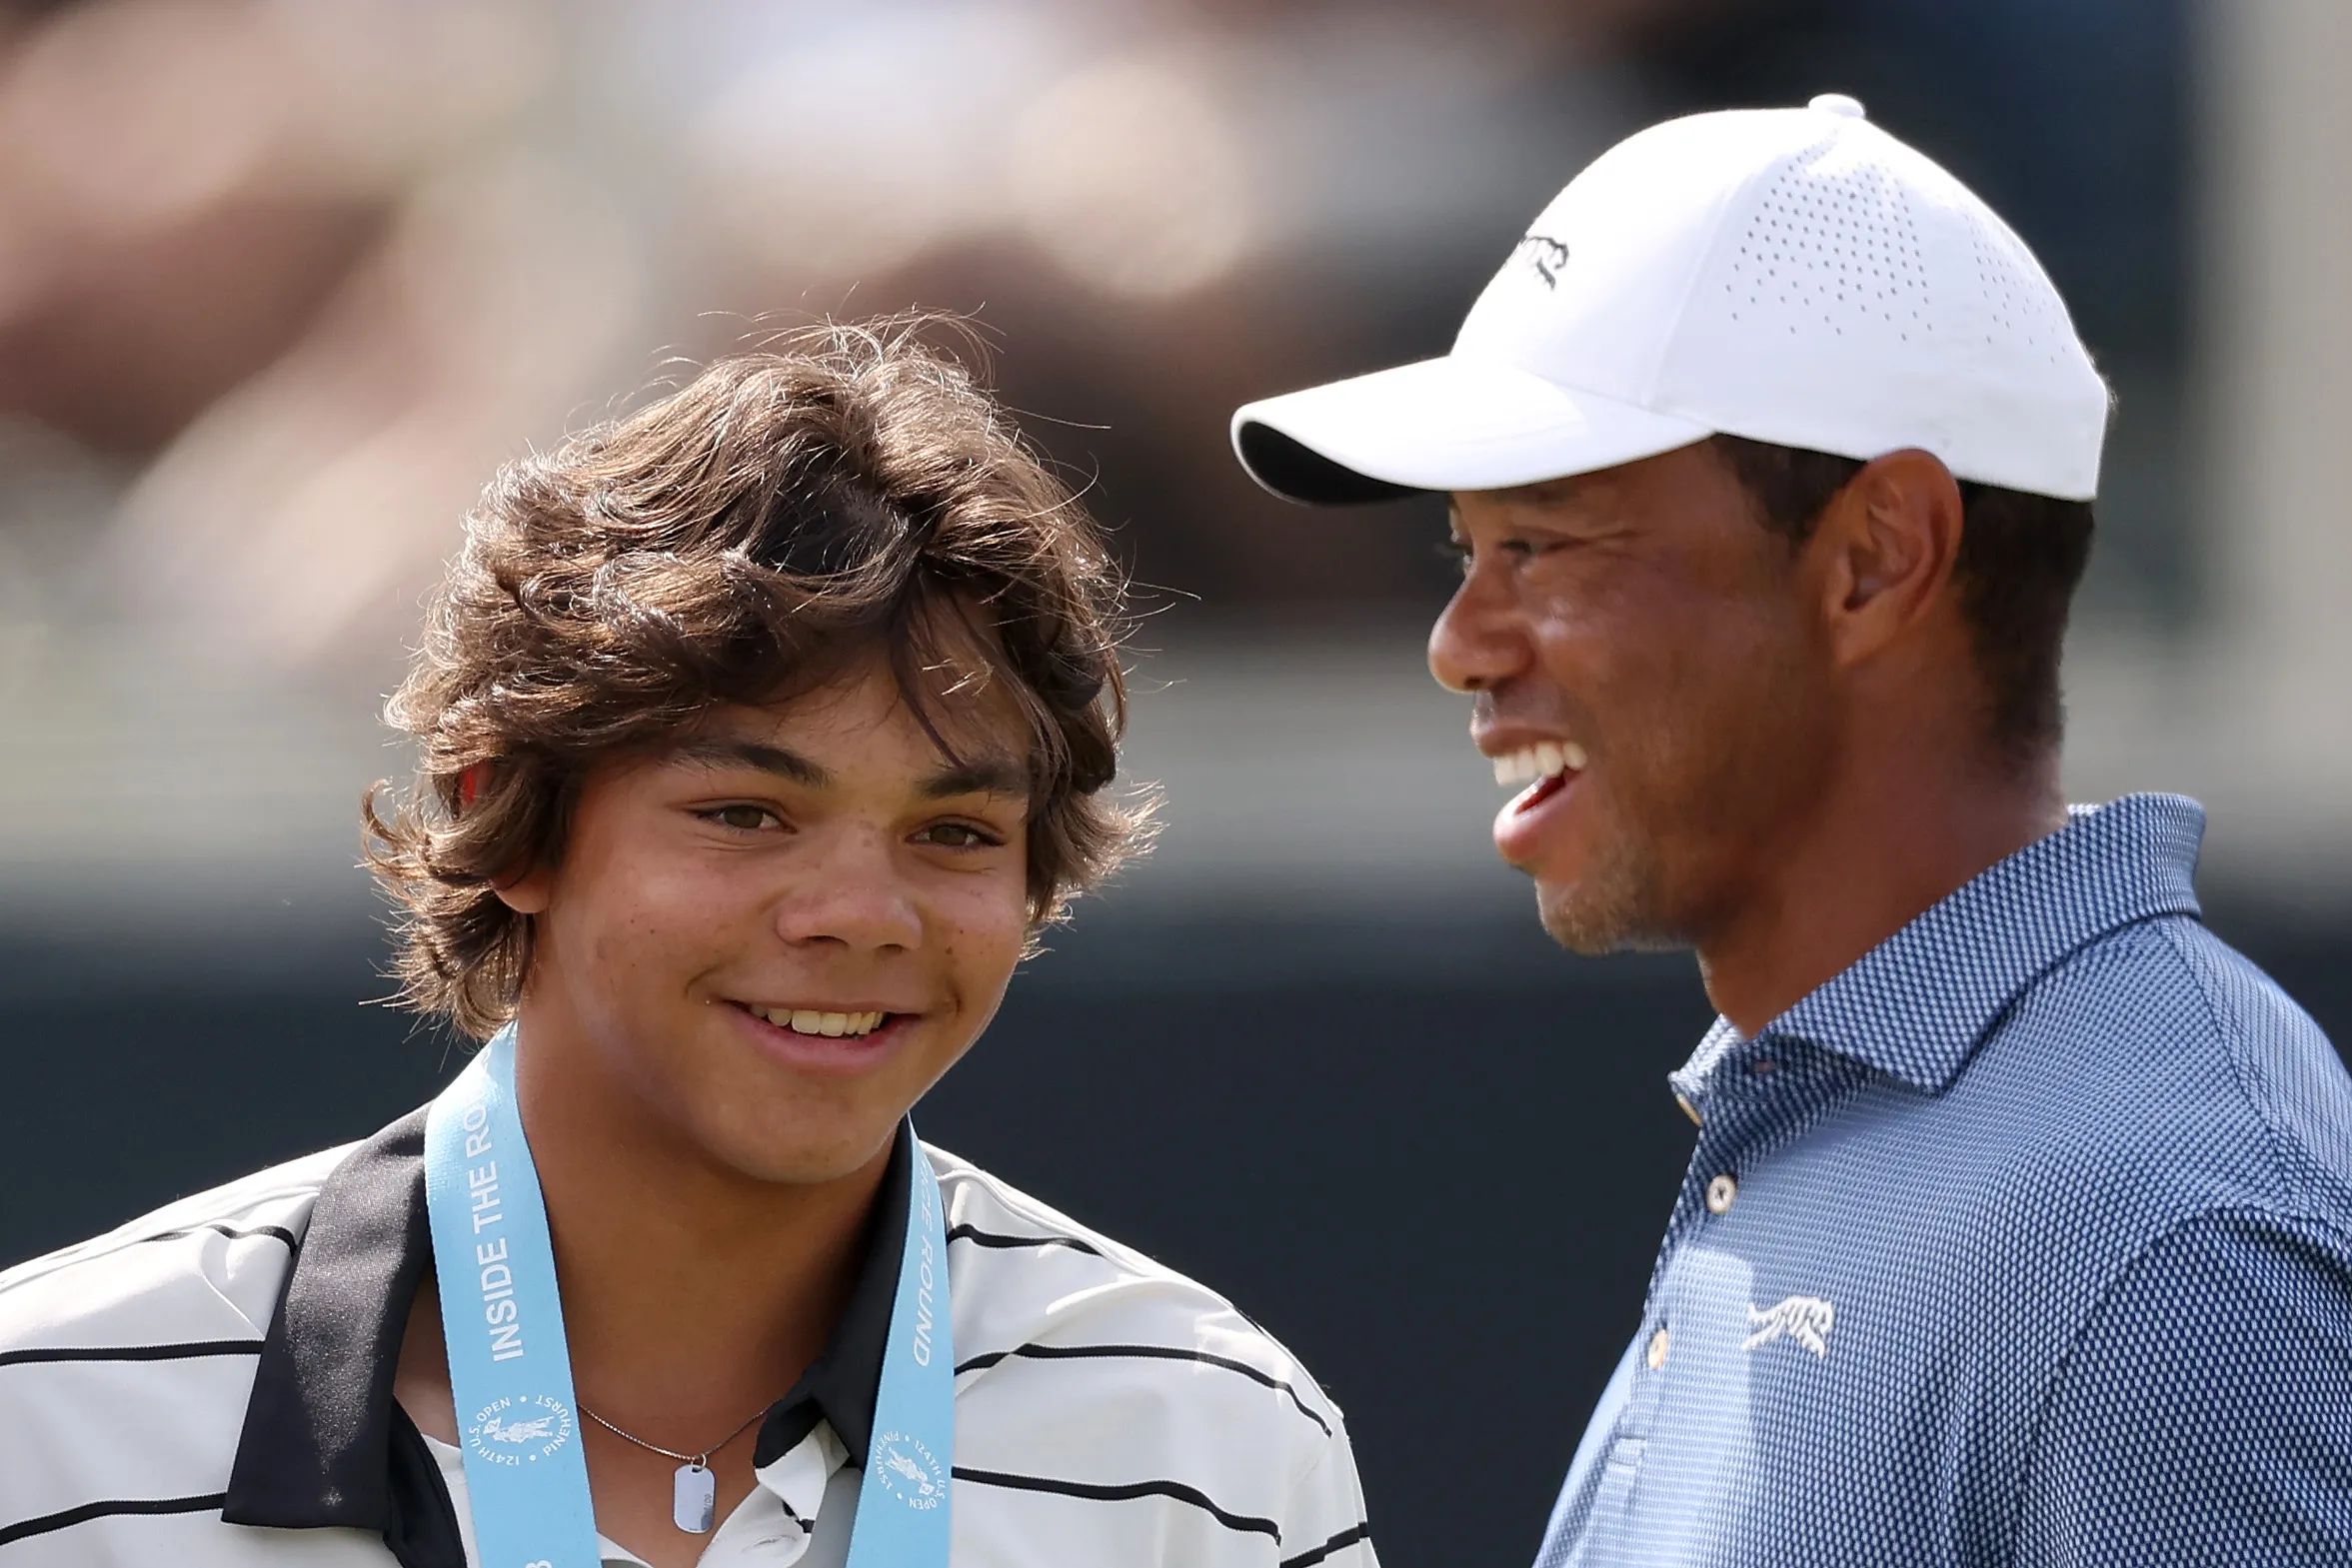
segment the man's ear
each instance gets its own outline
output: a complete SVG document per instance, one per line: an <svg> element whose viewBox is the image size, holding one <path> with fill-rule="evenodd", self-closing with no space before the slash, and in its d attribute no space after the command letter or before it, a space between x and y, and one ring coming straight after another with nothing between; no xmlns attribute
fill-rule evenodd
<svg viewBox="0 0 2352 1568"><path fill-rule="evenodd" d="M1896 645L1945 606L1962 537L1964 508L1957 484L1940 460L1921 450L1903 450L1869 462L1827 506L1806 549L1819 575L1822 609L1832 655L1841 667L1866 663Z"/></svg>

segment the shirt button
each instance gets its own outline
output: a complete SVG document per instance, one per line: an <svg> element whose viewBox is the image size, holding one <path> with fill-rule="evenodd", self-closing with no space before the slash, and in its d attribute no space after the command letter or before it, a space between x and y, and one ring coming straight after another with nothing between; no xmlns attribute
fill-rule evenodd
<svg viewBox="0 0 2352 1568"><path fill-rule="evenodd" d="M1670 1352L1670 1335L1664 1327L1660 1327L1654 1334L1648 1344L1646 1358L1649 1369L1653 1371L1663 1370Z"/></svg>
<svg viewBox="0 0 2352 1568"><path fill-rule="evenodd" d="M1737 1180L1729 1173L1721 1173L1713 1177L1708 1184L1705 1196L1706 1206L1711 1213L1719 1216L1727 1212L1735 1200L1737 1193Z"/></svg>

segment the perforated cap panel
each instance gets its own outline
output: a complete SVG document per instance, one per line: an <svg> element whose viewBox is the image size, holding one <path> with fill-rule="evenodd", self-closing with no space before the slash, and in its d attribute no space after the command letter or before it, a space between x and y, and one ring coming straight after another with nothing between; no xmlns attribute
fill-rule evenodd
<svg viewBox="0 0 2352 1568"><path fill-rule="evenodd" d="M1985 331L1988 343L1998 343L2003 336L2052 367L2063 366L2075 348L2075 334L2057 295L2024 245L2007 228L1972 225L1971 239L1977 265L1977 285L1990 320Z"/></svg>
<svg viewBox="0 0 2352 1568"><path fill-rule="evenodd" d="M2107 397L2054 287L2023 243L1990 209L1939 166L1865 121L1810 112L1817 133L1727 192L1689 303L1674 323L1644 405L1749 438L1865 459L1907 447L1931 451L1963 479L2078 499L2094 494Z"/></svg>
<svg viewBox="0 0 2352 1568"><path fill-rule="evenodd" d="M1812 329L1843 335L1849 326L1871 325L1907 342L1912 332L1932 331L1918 232L1902 187L1874 162L1848 159L1842 168L1825 170L1790 164L1763 192L1740 238L1721 291L1729 298L1731 320L1763 323L1799 339Z"/></svg>

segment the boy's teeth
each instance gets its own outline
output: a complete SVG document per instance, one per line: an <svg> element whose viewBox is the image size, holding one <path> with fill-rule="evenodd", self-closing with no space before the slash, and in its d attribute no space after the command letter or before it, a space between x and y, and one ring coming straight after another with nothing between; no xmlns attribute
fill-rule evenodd
<svg viewBox="0 0 2352 1568"><path fill-rule="evenodd" d="M862 1036L880 1027L888 1013L879 1011L847 1012L824 1012L808 1009L766 1009L760 1014L771 1022L803 1034L831 1037Z"/></svg>

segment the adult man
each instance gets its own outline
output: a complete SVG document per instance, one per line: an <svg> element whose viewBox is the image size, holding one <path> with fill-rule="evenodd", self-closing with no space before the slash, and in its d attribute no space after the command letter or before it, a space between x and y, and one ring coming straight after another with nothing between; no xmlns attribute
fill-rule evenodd
<svg viewBox="0 0 2352 1568"><path fill-rule="evenodd" d="M1475 698L1472 737L1516 794L1494 825L1500 852L1533 876L1546 927L1575 950L1691 945L1722 1017L1672 1082L1700 1132L1637 1331L1566 1474L1541 1564L2315 1563L2352 1561L2352 1085L2321 1032L2260 974L2201 928L2191 881L2203 814L2182 798L2141 795L2070 814L2059 788L2058 659L2069 599L2086 557L2107 396L2050 283L2012 232L1944 172L1831 95L1803 109L1702 115L1646 130L1597 160L1548 208L1472 310L1450 356L1245 407L1234 419L1240 457L1269 489L1308 502L1449 490L1465 577L1429 642L1436 677Z"/></svg>
<svg viewBox="0 0 2352 1568"><path fill-rule="evenodd" d="M0 1534L9 1562L579 1567L591 1563L945 1565L1373 1563L1339 1414L1282 1350L1219 1298L914 1138L906 1112L983 1031L1037 926L1120 858L1136 822L1108 793L1123 703L1114 630L1120 585L1093 525L962 372L895 329L834 331L715 366L669 398L510 469L484 496L391 714L423 748L419 796L372 824L374 866L411 912L400 963L410 1000L493 1042L434 1104L363 1143L261 1173L0 1277Z"/></svg>

